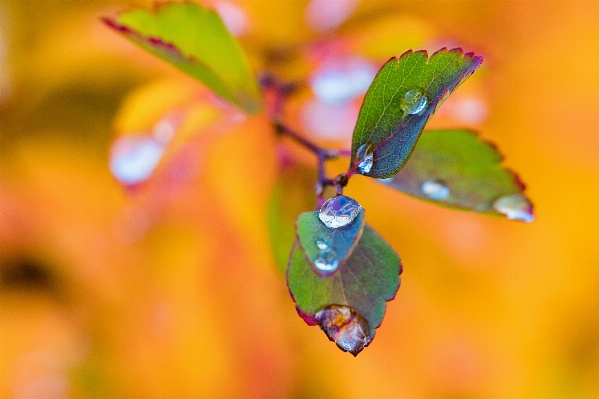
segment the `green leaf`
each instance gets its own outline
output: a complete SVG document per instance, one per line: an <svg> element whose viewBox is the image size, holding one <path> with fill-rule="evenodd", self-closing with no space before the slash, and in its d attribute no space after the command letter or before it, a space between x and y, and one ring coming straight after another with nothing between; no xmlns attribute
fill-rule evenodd
<svg viewBox="0 0 599 399"><path fill-rule="evenodd" d="M351 255L335 274L324 278L315 273L300 246L296 243L292 249L287 271L288 286L299 313L309 325L319 324L331 339L335 341L342 350L349 351L355 355L371 342L375 334L375 329L380 326L385 312L386 302L393 299L399 287L402 267L399 257L383 238L368 225L365 225L361 239ZM336 315L344 316L338 318L349 322L330 326ZM364 330L365 334L364 339L352 340Z"/></svg>
<svg viewBox="0 0 599 399"><path fill-rule="evenodd" d="M328 228L319 218L319 211L305 212L298 216L296 224L296 232L299 245L309 261L313 265L320 254L322 250L316 242L320 241L327 244L327 250L331 250L335 254L335 258L341 267L354 250L362 234L365 225L364 216L365 211L363 207L352 222L345 226L337 228ZM318 267L314 270L318 271Z"/></svg>
<svg viewBox="0 0 599 399"><path fill-rule="evenodd" d="M426 51L406 52L398 59L394 57L387 62L377 74L366 95L360 111L353 135L350 170L357 168L356 161L357 152L362 145L372 144L374 150L373 165L366 175L377 178L386 178L395 175L407 161L428 119L446 97L464 80L475 71L482 62L482 58L471 53L463 54L461 49L448 50L444 48L435 53L429 58ZM426 105L420 112L413 114L408 113L409 104L406 100L406 94L409 96L417 92L426 95Z"/></svg>
<svg viewBox="0 0 599 399"><path fill-rule="evenodd" d="M314 188L317 172L315 168L288 162L282 165L270 198L268 208L268 230L275 260L281 272L285 273L289 257L289 248L294 244L296 237L294 226L298 215L302 212L316 207Z"/></svg>
<svg viewBox="0 0 599 399"><path fill-rule="evenodd" d="M501 166L503 158L494 145L478 138L475 132L467 130L431 130L422 134L410 159L401 171L386 183L399 190L422 199L446 206L499 215L495 202L499 199L522 194L524 186L514 172ZM532 207L529 216L521 215L525 220L532 218Z"/></svg>
<svg viewBox="0 0 599 399"><path fill-rule="evenodd" d="M239 45L226 28L220 18L214 11L192 2L167 3L158 7L155 12L139 9L135 9L122 13L116 19L104 18L105 23L145 50L169 62L184 72L204 83L218 95L250 113L257 113L261 107L261 98L256 80Z"/></svg>

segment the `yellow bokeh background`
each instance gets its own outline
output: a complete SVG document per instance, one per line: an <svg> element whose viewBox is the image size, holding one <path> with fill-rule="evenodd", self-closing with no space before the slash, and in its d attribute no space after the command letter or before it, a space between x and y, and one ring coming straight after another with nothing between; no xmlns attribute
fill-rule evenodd
<svg viewBox="0 0 599 399"><path fill-rule="evenodd" d="M389 241L402 258L404 269L401 287L371 345L355 358L338 350L317 327L308 327L297 314L271 250L266 219L270 194L276 180L279 145L265 115L220 121L219 110L193 105L205 92L201 85L134 46L102 24L99 18L134 5L149 6L151 2L0 0L0 398L14 398L594 398L599 397L599 207L599 162L596 149L599 112L599 3L594 1L328 1L336 6L351 2L357 9L335 33L316 33L305 21L306 1L238 1L247 16L249 35L240 39L254 68L272 67L287 78L306 79L314 59L286 61L283 51L325 38L364 56L382 60L410 49L458 46L485 56L483 67L461 86L429 123L429 127L471 127L496 144L506 157L505 165L519 172L535 205L535 221L529 224L436 207L356 176L346 190L367 209L367 221ZM181 133L149 182L133 190L122 187L108 169L111 143L117 135L151 126L170 108L184 106L187 117ZM461 101L474 98L484 105L484 117L469 123L454 113ZM298 116L305 94L289 101L289 123L301 129ZM330 174L344 170L347 158L330 163ZM348 140L323 140L322 145L346 144ZM173 179L173 171L184 169L184 178ZM311 161L310 155L298 152L299 159Z"/></svg>

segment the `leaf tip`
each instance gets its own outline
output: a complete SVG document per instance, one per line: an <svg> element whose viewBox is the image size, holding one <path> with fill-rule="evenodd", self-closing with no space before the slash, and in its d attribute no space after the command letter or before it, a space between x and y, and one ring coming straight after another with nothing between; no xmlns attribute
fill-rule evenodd
<svg viewBox="0 0 599 399"><path fill-rule="evenodd" d="M100 20L106 25L112 29L124 34L128 34L133 33L133 30L126 26L118 23L116 20L110 17L101 17Z"/></svg>
<svg viewBox="0 0 599 399"><path fill-rule="evenodd" d="M323 331L331 341L335 342L342 351L349 352L355 357L366 347L372 342L373 336L369 335L370 328L367 321L352 308L347 306L335 305L330 305L315 314L314 319L320 326Z"/></svg>
<svg viewBox="0 0 599 399"><path fill-rule="evenodd" d="M432 57L436 56L436 55L441 53L449 51L447 49L447 47L443 47L434 52L431 56Z"/></svg>
<svg viewBox="0 0 599 399"><path fill-rule="evenodd" d="M408 55L413 53L413 51L414 50L411 49L407 50L398 57L392 57L390 60L393 60L395 58L395 59L399 58L400 59Z"/></svg>

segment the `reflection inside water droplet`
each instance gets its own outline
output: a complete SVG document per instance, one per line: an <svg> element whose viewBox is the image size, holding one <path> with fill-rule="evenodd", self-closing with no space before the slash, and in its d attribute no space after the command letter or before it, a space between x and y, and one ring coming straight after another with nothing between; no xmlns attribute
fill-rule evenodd
<svg viewBox="0 0 599 399"><path fill-rule="evenodd" d="M320 236L316 242L317 247L322 250L324 250L330 247L330 239L327 237Z"/></svg>
<svg viewBox="0 0 599 399"><path fill-rule="evenodd" d="M337 344L339 348L344 351L348 351L355 356L370 343L372 339L369 335L369 327L368 322L351 307L339 305L331 305L316 313L315 317L321 328L329 338Z"/></svg>
<svg viewBox="0 0 599 399"><path fill-rule="evenodd" d="M496 211L506 215L508 219L524 221L525 222L532 222L534 219L532 205L528 199L522 194L512 194L501 197L494 202L493 206Z"/></svg>
<svg viewBox="0 0 599 399"><path fill-rule="evenodd" d="M326 272L330 272L334 271L338 268L339 264L339 260L337 258L335 251L328 249L323 249L318 255L314 262L315 267L321 271Z"/></svg>
<svg viewBox="0 0 599 399"><path fill-rule="evenodd" d="M360 204L351 197L341 195L328 199L322 206L319 212L319 218L328 228L339 228L347 225L352 222L361 210Z"/></svg>
<svg viewBox="0 0 599 399"><path fill-rule="evenodd" d="M373 148L372 144L368 142L360 146L356 154L356 161L358 168L362 174L367 174L371 169L373 165Z"/></svg>
<svg viewBox="0 0 599 399"><path fill-rule="evenodd" d="M406 113L411 115L418 114L424 110L428 102L428 100L423 91L419 89L414 89L407 92L406 93L401 101L401 107L404 111Z"/></svg>
<svg viewBox="0 0 599 399"><path fill-rule="evenodd" d="M421 189L422 193L428 197L435 200L442 200L448 197L450 190L442 180L435 179L426 181L422 184Z"/></svg>

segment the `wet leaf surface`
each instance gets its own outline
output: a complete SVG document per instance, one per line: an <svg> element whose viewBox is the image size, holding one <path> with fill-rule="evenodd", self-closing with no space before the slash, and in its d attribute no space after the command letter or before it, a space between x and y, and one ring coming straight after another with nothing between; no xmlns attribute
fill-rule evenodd
<svg viewBox="0 0 599 399"><path fill-rule="evenodd" d="M501 198L522 193L525 187L514 172L501 166L503 158L494 145L479 138L475 132L468 130L432 130L423 132L409 160L402 170L386 184L408 194L440 205L501 215L494 207L494 203Z"/></svg>
<svg viewBox="0 0 599 399"><path fill-rule="evenodd" d="M316 260L320 257L323 251L331 251L339 265L331 272L331 274L338 270L352 253L358 243L363 231L365 223L364 218L365 211L361 208L355 219L349 224L345 226L337 228L328 228L319 218L319 211L305 212L298 216L296 224L296 233L299 245L312 265L314 265ZM316 265L315 271L322 273Z"/></svg>
<svg viewBox="0 0 599 399"><path fill-rule="evenodd" d="M155 12L139 9L135 9L122 13L116 18L104 18L105 23L145 50L167 61L186 73L202 82L220 96L250 113L258 112L261 107L261 99L256 80L241 49L215 12L195 3L184 2L182 3L169 3L159 6Z"/></svg>
<svg viewBox="0 0 599 399"><path fill-rule="evenodd" d="M300 246L296 243L290 256L287 272L288 286L299 313L309 325L319 324L330 337L342 338L344 342L355 341L357 346L361 341L365 347L373 338L376 330L383 320L387 301L393 299L399 287L402 267L399 257L383 238L369 226L365 225L362 236L352 254L336 273L328 277L324 278L316 274ZM361 340L357 337L364 325L368 326L367 336ZM339 335L334 332L349 324L343 331L352 330ZM356 354L362 349L357 347L350 352ZM342 311L339 307L350 308L349 315L346 309ZM340 349L348 351L347 347L340 345ZM338 315L332 314L331 309L335 309ZM332 322L338 317L343 318L337 322ZM366 323L361 322L361 317ZM340 341L336 340L338 346Z"/></svg>
<svg viewBox="0 0 599 399"><path fill-rule="evenodd" d="M368 91L362 105L353 135L352 146L351 168L355 168L355 162L359 148L366 144L371 144L374 149L373 165L366 175L378 178L390 177L397 173L406 162L412 151L429 117L433 114L440 104L458 85L478 68L483 58L470 53L464 54L461 49L440 49L429 58L426 51L407 52L398 58L394 57L385 64L378 73Z"/></svg>

